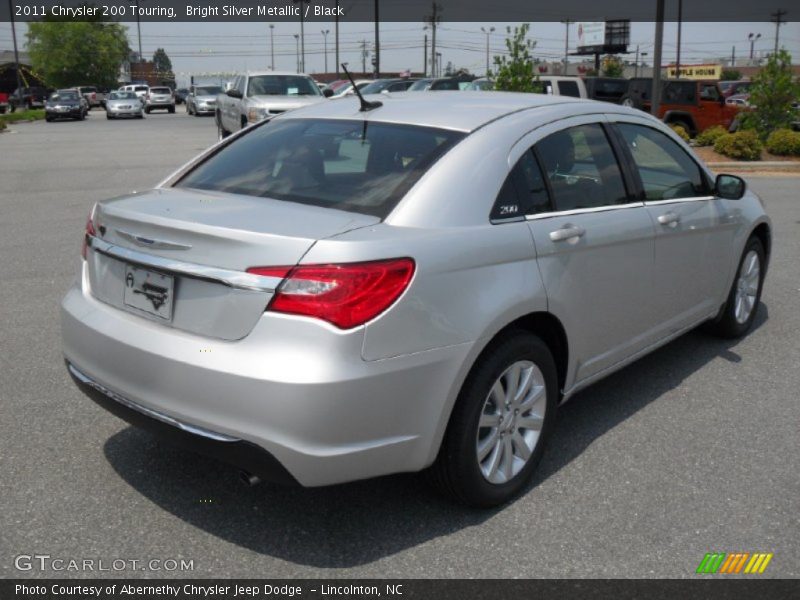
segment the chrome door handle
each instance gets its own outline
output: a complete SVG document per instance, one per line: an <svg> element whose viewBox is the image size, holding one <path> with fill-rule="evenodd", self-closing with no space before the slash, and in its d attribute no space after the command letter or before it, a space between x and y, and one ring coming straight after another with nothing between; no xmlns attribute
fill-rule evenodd
<svg viewBox="0 0 800 600"><path fill-rule="evenodd" d="M680 220L680 216L674 212L670 211L657 217L658 222L662 225L669 226L673 227L677 225Z"/></svg>
<svg viewBox="0 0 800 600"><path fill-rule="evenodd" d="M581 227L566 225L563 228L550 232L549 236L552 242L565 241L569 241L573 240L577 242L577 238L582 237L585 233L585 229Z"/></svg>

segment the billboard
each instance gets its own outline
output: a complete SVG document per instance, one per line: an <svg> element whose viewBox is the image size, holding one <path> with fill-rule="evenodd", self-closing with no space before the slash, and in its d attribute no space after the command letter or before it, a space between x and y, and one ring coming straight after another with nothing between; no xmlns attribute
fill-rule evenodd
<svg viewBox="0 0 800 600"><path fill-rule="evenodd" d="M605 21L599 22L578 22L578 48L601 46L605 44Z"/></svg>

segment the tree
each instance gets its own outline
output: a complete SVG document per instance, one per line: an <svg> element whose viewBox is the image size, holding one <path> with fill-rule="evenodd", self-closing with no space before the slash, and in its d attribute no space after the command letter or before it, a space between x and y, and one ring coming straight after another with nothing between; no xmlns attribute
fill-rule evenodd
<svg viewBox="0 0 800 600"><path fill-rule="evenodd" d="M530 24L524 23L512 30L510 26L506 28L508 36L505 42L508 50L508 56L495 56L494 63L496 67L495 82L495 89L503 91L530 92L540 92L541 88L531 55L536 42L526 39Z"/></svg>
<svg viewBox="0 0 800 600"><path fill-rule="evenodd" d="M33 68L49 86L63 87L90 84L106 87L116 87L122 63L127 59L129 51L126 30L121 24L102 21L99 17L89 21L73 22L66 18L46 17L41 21L28 23L27 46Z"/></svg>
<svg viewBox="0 0 800 600"><path fill-rule="evenodd" d="M622 77L624 72L624 67L620 60L616 57L612 55L608 55L603 59L602 68L602 72L605 77Z"/></svg>
<svg viewBox="0 0 800 600"><path fill-rule="evenodd" d="M791 55L783 49L769 57L767 63L753 79L753 83L749 90L750 95L749 102L755 108L743 114L742 123L743 128L755 129L763 141L773 131L780 128L790 128L796 117L792 105L800 95L800 84L793 80Z"/></svg>
<svg viewBox="0 0 800 600"><path fill-rule="evenodd" d="M733 69L722 69L720 77L721 81L736 81L741 80L743 75L739 70Z"/></svg>
<svg viewBox="0 0 800 600"><path fill-rule="evenodd" d="M156 73L158 74L159 78L166 78L170 79L174 78L172 71L172 64L167 54L163 48L158 48L155 52L152 59Z"/></svg>

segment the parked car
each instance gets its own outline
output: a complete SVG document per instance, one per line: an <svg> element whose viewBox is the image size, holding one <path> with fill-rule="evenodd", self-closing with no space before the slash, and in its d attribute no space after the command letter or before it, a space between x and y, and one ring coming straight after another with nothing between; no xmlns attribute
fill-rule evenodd
<svg viewBox="0 0 800 600"><path fill-rule="evenodd" d="M106 100L106 119L129 118L144 118L144 107L134 92L130 91L114 91L109 94Z"/></svg>
<svg viewBox="0 0 800 600"><path fill-rule="evenodd" d="M88 111L88 105L86 100L80 93L79 89L62 89L52 93L46 101L45 106L45 120L49 122L59 119L66 118L80 120L84 120Z"/></svg>
<svg viewBox="0 0 800 600"><path fill-rule="evenodd" d="M353 86L349 81L347 84L336 89L336 91L331 90L329 93L329 97L341 97L347 95L354 95ZM356 79L355 82L356 86L360 91L365 87L373 82L375 80L367 79Z"/></svg>
<svg viewBox="0 0 800 600"><path fill-rule="evenodd" d="M725 103L729 105L733 105L741 107L749 107L749 94L745 93L740 94L736 94L729 96L725 97Z"/></svg>
<svg viewBox="0 0 800 600"><path fill-rule="evenodd" d="M527 486L555 424L557 406L577 392L702 323L723 336L740 337L752 329L771 250L771 224L761 201L738 176L713 175L664 123L640 112L615 105L528 94L458 92L457 105L449 106L438 95L398 94L364 106L353 97L283 113L217 144L152 190L97 203L87 221L79 276L61 304L63 349L68 371L80 389L112 413L184 445L233 463L251 485L263 478L313 487L426 468L439 488L466 505L493 506L508 500Z"/></svg>
<svg viewBox="0 0 800 600"><path fill-rule="evenodd" d="M493 91L495 88L495 84L493 80L484 77L476 79L467 86L466 91Z"/></svg>
<svg viewBox="0 0 800 600"><path fill-rule="evenodd" d="M171 113L175 113L175 99L171 88L164 86L160 87L151 87L144 98L144 109L145 113L149 114L154 110L165 110Z"/></svg>
<svg viewBox="0 0 800 600"><path fill-rule="evenodd" d="M49 95L49 91L43 87L35 86L31 87L16 88L8 98L9 110L13 113L19 108L25 108L29 109L38 108L43 108Z"/></svg>
<svg viewBox="0 0 800 600"><path fill-rule="evenodd" d="M0 91L0 114L5 114L8 109L8 94Z"/></svg>
<svg viewBox="0 0 800 600"><path fill-rule="evenodd" d="M621 103L623 99L628 92L629 80L625 78L599 77L587 77L583 79L586 90L587 98L595 100L617 103Z"/></svg>
<svg viewBox="0 0 800 600"><path fill-rule="evenodd" d="M662 89L662 96L658 115L665 123L683 127L692 138L709 127L720 125L726 129L730 128L742 107L726 103L721 91L716 81L674 80L666 80ZM645 111L649 111L651 102L646 101L641 105Z"/></svg>
<svg viewBox="0 0 800 600"><path fill-rule="evenodd" d="M176 104L179 105L187 101L186 99L190 92L189 88L179 88L175 90L174 96Z"/></svg>
<svg viewBox="0 0 800 600"><path fill-rule="evenodd" d="M388 78L374 80L360 89L362 94L372 94L386 92L402 92L407 90L417 79L403 78Z"/></svg>
<svg viewBox="0 0 800 600"><path fill-rule="evenodd" d="M581 98L588 98L587 90L584 81L580 77L560 76L540 76L539 81L543 88L543 94L566 96Z"/></svg>
<svg viewBox="0 0 800 600"><path fill-rule="evenodd" d="M129 84L119 88L119 91L127 91L134 92L143 104L144 104L146 97L150 90L150 86L143 84Z"/></svg>
<svg viewBox="0 0 800 600"><path fill-rule="evenodd" d="M203 85L201 86L192 86L189 93L186 98L186 108L187 114L198 116L203 115L214 115L217 103L217 97L223 93L222 86L212 85Z"/></svg>
<svg viewBox="0 0 800 600"><path fill-rule="evenodd" d="M97 87L93 86L80 86L76 88L86 100L90 111L94 106L103 106L104 95L98 91Z"/></svg>
<svg viewBox="0 0 800 600"><path fill-rule="evenodd" d="M309 75L284 72L268 71L250 73L238 76L234 80L230 89L224 94L218 95L215 116L220 139L251 124L291 110L319 102L326 98Z"/></svg>
<svg viewBox="0 0 800 600"><path fill-rule="evenodd" d="M448 77L446 78L424 78L418 80L408 88L408 91L454 91L463 90L469 86L471 81L466 80L455 77Z"/></svg>

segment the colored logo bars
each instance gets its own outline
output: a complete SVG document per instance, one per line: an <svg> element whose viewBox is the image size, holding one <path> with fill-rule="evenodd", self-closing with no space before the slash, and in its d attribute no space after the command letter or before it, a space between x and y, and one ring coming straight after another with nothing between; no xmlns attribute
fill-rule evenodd
<svg viewBox="0 0 800 600"><path fill-rule="evenodd" d="M702 574L737 574L741 573L748 574L764 573L773 556L773 553L748 553L707 553L697 568L695 573Z"/></svg>

